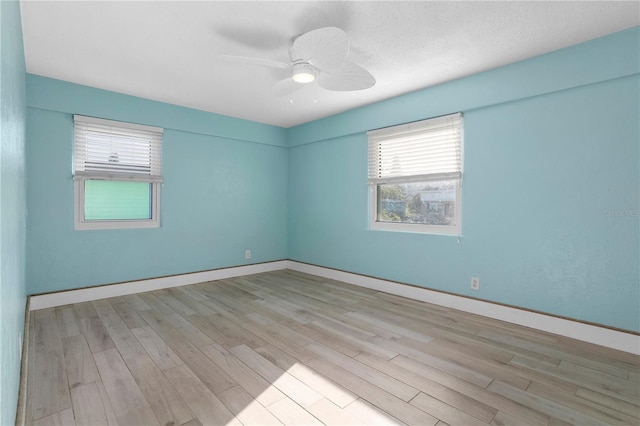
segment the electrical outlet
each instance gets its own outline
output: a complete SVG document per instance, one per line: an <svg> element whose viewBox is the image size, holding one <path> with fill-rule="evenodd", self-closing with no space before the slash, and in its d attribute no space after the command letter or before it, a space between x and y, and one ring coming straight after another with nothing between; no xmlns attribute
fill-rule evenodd
<svg viewBox="0 0 640 426"><path fill-rule="evenodd" d="M245 259L251 259L251 250L246 250L245 253Z"/></svg>
<svg viewBox="0 0 640 426"><path fill-rule="evenodd" d="M471 280L471 289L474 290L479 290L480 286L480 279L477 277L472 277Z"/></svg>

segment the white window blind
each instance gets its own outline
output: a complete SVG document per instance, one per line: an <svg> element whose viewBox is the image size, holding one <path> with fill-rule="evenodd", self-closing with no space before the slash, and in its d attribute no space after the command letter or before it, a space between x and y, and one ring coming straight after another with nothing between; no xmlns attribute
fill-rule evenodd
<svg viewBox="0 0 640 426"><path fill-rule="evenodd" d="M462 152L461 148L462 134L462 113L458 113L449 115L401 125L368 132L368 177L370 186L398 182L409 182L443 180L460 178L462 173Z"/></svg>
<svg viewBox="0 0 640 426"><path fill-rule="evenodd" d="M155 183L162 182L162 141L163 129L154 127L82 116L74 115L74 179L128 180Z"/></svg>

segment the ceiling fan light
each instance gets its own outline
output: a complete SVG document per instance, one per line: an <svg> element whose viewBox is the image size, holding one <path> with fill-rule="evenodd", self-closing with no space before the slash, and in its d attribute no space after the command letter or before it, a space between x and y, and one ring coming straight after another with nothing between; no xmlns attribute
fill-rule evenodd
<svg viewBox="0 0 640 426"><path fill-rule="evenodd" d="M309 83L315 81L315 69L312 64L306 63L298 63L293 65L291 73L291 76L294 81L298 83Z"/></svg>
<svg viewBox="0 0 640 426"><path fill-rule="evenodd" d="M292 77L295 82L300 83L309 83L315 81L315 77L312 73L301 71L300 72L294 73Z"/></svg>

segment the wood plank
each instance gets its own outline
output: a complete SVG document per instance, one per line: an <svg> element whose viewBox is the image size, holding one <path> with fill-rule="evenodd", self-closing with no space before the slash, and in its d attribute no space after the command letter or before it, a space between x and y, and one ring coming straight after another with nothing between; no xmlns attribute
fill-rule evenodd
<svg viewBox="0 0 640 426"><path fill-rule="evenodd" d="M158 313L154 310L142 311L140 314L151 327L181 359L213 393L219 393L236 385L236 383L221 369L206 356L194 345L175 329Z"/></svg>
<svg viewBox="0 0 640 426"><path fill-rule="evenodd" d="M312 368L324 376L334 381L355 394L359 395L370 403L379 407L387 413L403 422L408 424L435 425L438 420L424 411L420 410L397 397L385 391L342 368L321 358L318 358L306 363Z"/></svg>
<svg viewBox="0 0 640 426"><path fill-rule="evenodd" d="M296 378L269 361L244 344L231 349L231 352L240 360L259 374L270 383L302 407L307 407L323 398L320 394Z"/></svg>
<svg viewBox="0 0 640 426"><path fill-rule="evenodd" d="M309 343L313 342L313 340L302 334L284 325L280 322L276 321L254 312L252 312L244 316L248 319L262 326L266 329L270 330L273 335L292 342L297 342L298 345L303 346Z"/></svg>
<svg viewBox="0 0 640 426"><path fill-rule="evenodd" d="M564 346L564 351L559 350L551 345L514 336L507 333L502 333L490 330L482 330L478 335L495 341L507 347L525 349L540 354L546 355L557 359L569 361L574 361L579 364L586 362L588 366L593 367L603 357L598 354L603 348L588 343L575 340L558 338L558 342L562 340L566 340L571 343ZM613 364L618 364L624 368L632 368L633 365L638 365L638 356L633 356L627 353L623 358L635 357L635 362L631 364L621 363L612 360L608 361ZM614 356L618 351L613 351L607 348L604 351ZM511 325L509 327L513 330L519 330L523 327L518 327ZM542 332L536 332L538 336L546 334Z"/></svg>
<svg viewBox="0 0 640 426"><path fill-rule="evenodd" d="M326 346L336 350L349 356L354 356L360 353L361 349L351 340L331 333L326 330L316 326L310 323L305 325L294 323L296 322L288 322L283 324L301 334L302 334L316 341L322 342Z"/></svg>
<svg viewBox="0 0 640 426"><path fill-rule="evenodd" d="M599 406L594 406L583 399L576 396L575 393L568 393L549 385L533 382L526 391L530 393L555 402L572 409L580 412L592 418L607 424L633 424L637 419L619 412L612 410L607 407Z"/></svg>
<svg viewBox="0 0 640 426"><path fill-rule="evenodd" d="M157 298L151 291L147 293L142 293L138 294L139 298L147 305L150 307L149 310L153 310L159 314L164 315L171 315L176 313L168 306ZM137 311L140 313L142 311Z"/></svg>
<svg viewBox="0 0 640 426"><path fill-rule="evenodd" d="M410 403L413 405L432 415L440 420L452 425L482 426L488 424L466 413L423 393L419 393Z"/></svg>
<svg viewBox="0 0 640 426"><path fill-rule="evenodd" d="M583 388L577 388L576 396L587 401L591 404L600 408L605 407L616 411L636 419L640 419L640 400L636 405L599 392Z"/></svg>
<svg viewBox="0 0 640 426"><path fill-rule="evenodd" d="M138 294L131 294L122 296L121 296L124 301L135 311L148 310L152 307L146 303Z"/></svg>
<svg viewBox="0 0 640 426"><path fill-rule="evenodd" d="M119 424L127 424L132 425L141 424L157 424L158 422L151 408L120 355L116 349L110 349L105 351L99 352L93 355L114 413Z"/></svg>
<svg viewBox="0 0 640 426"><path fill-rule="evenodd" d="M497 381L493 381L489 386L489 389L497 394L508 398L521 404L535 409L550 416L572 424L600 424L603 423L581 412L538 396L532 393L515 388Z"/></svg>
<svg viewBox="0 0 640 426"><path fill-rule="evenodd" d="M527 389L531 381L536 380L542 383L547 383L565 390L568 392L574 392L578 389L576 385L539 373L536 371L511 364L486 358L475 352L458 352L443 348L439 344L441 340L437 339L427 345L415 342L414 344L409 343L411 347L433 356L453 362L464 367L483 374L487 376L520 389ZM405 339L400 341L405 344Z"/></svg>
<svg viewBox="0 0 640 426"><path fill-rule="evenodd" d="M184 316L193 315L197 313L194 310L190 308L177 299L167 290L159 290L152 292L157 298L168 306L179 315Z"/></svg>
<svg viewBox="0 0 640 426"><path fill-rule="evenodd" d="M340 408L344 408L356 399L356 396L336 383L324 377L305 365L297 363L290 367L287 372L319 393L327 400L331 402Z"/></svg>
<svg viewBox="0 0 640 426"><path fill-rule="evenodd" d="M76 424L74 419L73 412L71 408L59 412L42 418L34 422L34 426L73 426Z"/></svg>
<svg viewBox="0 0 640 426"><path fill-rule="evenodd" d="M125 324L107 300L93 302L96 309L113 339L121 356L157 418L163 424L181 424L193 418L192 414L185 403L179 396L169 382Z"/></svg>
<svg viewBox="0 0 640 426"><path fill-rule="evenodd" d="M508 362L512 359L514 355L519 355L548 363L556 366L560 364L560 359L545 353L536 352L525 347L521 347L509 345L476 335L451 332L448 330L432 329L432 334L440 340L444 340L452 345L472 348L472 352L492 354L489 356L499 362Z"/></svg>
<svg viewBox="0 0 640 426"><path fill-rule="evenodd" d="M181 365L164 371L164 373L181 396L186 402L197 418L204 425L241 424L233 414L189 368L185 365Z"/></svg>
<svg viewBox="0 0 640 426"><path fill-rule="evenodd" d="M217 314L214 310L210 308L206 305L199 302L209 300L208 298L200 294L195 290L190 290L184 287L179 287L175 288L169 288L167 290L171 296L193 311L198 314L207 316Z"/></svg>
<svg viewBox="0 0 640 426"><path fill-rule="evenodd" d="M196 286L192 285L187 286L182 286L169 289L173 295L173 291L180 292L188 296L194 300L199 301L206 301L210 299L197 290Z"/></svg>
<svg viewBox="0 0 640 426"><path fill-rule="evenodd" d="M394 364L402 367L412 372L476 400L524 421L544 425L548 424L551 417L536 410L512 400L507 396L503 396L497 395L483 387L475 385L419 362L403 356L399 356L390 361Z"/></svg>
<svg viewBox="0 0 640 426"><path fill-rule="evenodd" d="M375 336L389 340L398 340L403 337L386 329L377 326L365 321L346 315L346 313L351 312L350 310L344 314L336 314L331 318L323 318L326 320L338 322L355 328L360 330L367 331L371 333Z"/></svg>
<svg viewBox="0 0 640 426"><path fill-rule="evenodd" d="M468 323L461 325L443 320L436 314L435 316L427 310L423 311L413 310L409 310L401 306L392 305L375 300L377 301L357 305L357 309L353 310L359 313L399 327L410 332L416 332L423 335L427 329L429 332L428 337L432 337L430 333L433 328L437 328L446 330L452 333L469 334L474 334L479 330L478 326ZM406 338L411 336L405 335L399 328L398 333Z"/></svg>
<svg viewBox="0 0 640 426"><path fill-rule="evenodd" d="M260 306L264 312L272 311L286 318L288 318L301 324L307 324L315 318L307 312L303 310L298 306L292 303L288 303L279 298L267 295L264 299L254 301L254 303Z"/></svg>
<svg viewBox="0 0 640 426"><path fill-rule="evenodd" d="M424 343L429 343L433 338L426 334L417 332L397 324L392 323L375 317L357 312L349 312L345 316L353 317L385 329L402 336L411 338Z"/></svg>
<svg viewBox="0 0 640 426"><path fill-rule="evenodd" d="M71 407L71 401L65 367L62 345L53 308L36 311L33 318L35 323L34 334L35 344L33 374L30 386L33 392L31 396L31 417L34 421L63 411Z"/></svg>
<svg viewBox="0 0 640 426"><path fill-rule="evenodd" d="M378 387L405 401L409 401L417 395L419 391L413 387L406 384L378 370L345 355L317 343L313 343L307 346L309 349L324 359L344 369Z"/></svg>
<svg viewBox="0 0 640 426"><path fill-rule="evenodd" d="M627 377L622 378L618 375L624 373L619 369L612 368L609 372L604 372L569 361L562 360L557 368L560 371L566 374L578 376L600 384L605 386L609 389L619 389L620 392L630 396L635 397L636 401L640 400L640 387L638 383L627 379Z"/></svg>
<svg viewBox="0 0 640 426"><path fill-rule="evenodd" d="M289 284L286 280L278 282L276 287L266 281L263 285L270 290L274 290L270 293L276 297L285 298L317 316L323 317L327 315L330 317L334 315L343 314L351 310L351 306L347 307L341 306L341 303L327 303L323 297L315 297L318 292L311 288L301 288L300 283ZM317 309L319 302L324 306L322 310Z"/></svg>
<svg viewBox="0 0 640 426"><path fill-rule="evenodd" d="M315 321L303 327L306 332L314 334L314 340L345 354L351 356L357 355L357 353L350 355L345 349L354 352L366 352L371 354L389 360L399 354L395 351L383 348L373 342L352 335L350 331L340 327L344 325L355 329L356 328L348 324L337 321ZM368 339L376 335L371 335Z"/></svg>
<svg viewBox="0 0 640 426"><path fill-rule="evenodd" d="M266 341L240 326L230 319L219 314L205 317L198 315L192 315L186 319L202 331L214 341L228 349L232 347L244 344L253 348L267 344Z"/></svg>
<svg viewBox="0 0 640 426"><path fill-rule="evenodd" d="M213 340L183 317L177 314L173 314L171 315L163 315L164 319L168 322L194 345L200 347L210 345L214 343Z"/></svg>
<svg viewBox="0 0 640 426"><path fill-rule="evenodd" d="M279 325L272 327L271 323L260 323L252 321L246 321L241 323L241 327L254 334L270 344L277 347L290 355L303 362L315 358L316 355L303 346L303 342L292 339L294 332L291 330ZM304 338L304 342L309 342L308 338ZM295 333L297 337L300 333ZM290 335L287 330L291 331Z"/></svg>
<svg viewBox="0 0 640 426"><path fill-rule="evenodd" d="M596 391L633 404L640 399L639 393L640 389L635 389L630 383L626 383L622 380L611 376L606 377L606 375L591 370L590 372L578 371L569 371L537 361L518 356L511 360L512 364L528 368L547 375L576 385L582 387Z"/></svg>
<svg viewBox="0 0 640 426"><path fill-rule="evenodd" d="M617 350L607 347L563 336L556 336L558 340L558 346L553 348L564 354L568 353L575 357L574 359L579 360L588 359L603 363L603 365L614 365L620 368L638 372L640 368L639 360L640 356L638 354Z"/></svg>
<svg viewBox="0 0 640 426"><path fill-rule="evenodd" d="M430 304L423 301L412 299L389 293L377 292L376 297L382 302L388 302L395 306L400 306L403 311L416 311L420 312L425 311L432 315L439 315L446 316L450 314L452 310L448 307Z"/></svg>
<svg viewBox="0 0 640 426"><path fill-rule="evenodd" d="M242 362L223 347L215 343L212 345L200 349L223 370L240 386L261 404L265 406L269 405L285 397L285 395L274 386L255 371Z"/></svg>
<svg viewBox="0 0 640 426"><path fill-rule="evenodd" d="M136 310L132 308L129 304L125 302L119 303L112 303L114 310L118 313L121 318L130 329L139 327L143 327L147 324L141 319Z"/></svg>
<svg viewBox="0 0 640 426"><path fill-rule="evenodd" d="M268 406L267 409L284 424L293 426L323 425L318 419L302 408L292 400L288 398L285 398Z"/></svg>
<svg viewBox="0 0 640 426"><path fill-rule="evenodd" d="M527 423L522 420L509 415L505 413L499 411L489 425L494 426L502 426L521 425L525 426L530 425L533 423Z"/></svg>
<svg viewBox="0 0 640 426"><path fill-rule="evenodd" d="M62 339L62 345L64 353L66 372L70 389L99 380L99 378L95 363L88 345L83 335L78 334Z"/></svg>
<svg viewBox="0 0 640 426"><path fill-rule="evenodd" d="M433 356L395 341L383 339L376 337L370 340L377 344L388 349L397 351L398 353L457 377L468 382L479 386L486 387L493 379L486 375L478 372L466 367L439 357ZM522 389L527 387L529 380L524 380L521 384Z"/></svg>
<svg viewBox="0 0 640 426"><path fill-rule="evenodd" d="M269 345L255 349L255 351L274 364L278 366L310 387L327 399L342 409L358 397L336 383L328 379L312 369L298 361L274 346Z"/></svg>
<svg viewBox="0 0 640 426"><path fill-rule="evenodd" d="M356 359L414 387L423 393L431 396L487 423L491 422L497 413L496 409L488 405L438 383L428 379L411 371L394 364L386 362L368 354L360 354Z"/></svg>
<svg viewBox="0 0 640 426"><path fill-rule="evenodd" d="M390 359L399 354L395 351L383 348L382 348L369 340L377 335L365 330L360 329L361 333L371 334L371 336L364 337L359 333L355 335L349 330L358 328L350 324L336 320L329 321L325 319L319 321L315 321L308 327L318 327L327 331L334 336L333 339L342 337L348 341L360 351L369 353L376 356L387 359Z"/></svg>
<svg viewBox="0 0 640 426"><path fill-rule="evenodd" d="M80 324L80 327L87 341L92 353L99 352L115 348L115 345L110 337L91 302L83 302L85 303L74 304L74 309Z"/></svg>
<svg viewBox="0 0 640 426"><path fill-rule="evenodd" d="M106 413L107 417L107 421L109 425L117 425L117 419L114 413L106 390L102 381L97 381L99 382L95 382L101 397Z"/></svg>
<svg viewBox="0 0 640 426"><path fill-rule="evenodd" d="M195 314L186 318L190 323L206 335L214 342L226 346L229 344L236 346L244 343L244 339L238 337L236 333L225 330L220 324L225 318L221 315L217 314L208 316L207 317Z"/></svg>
<svg viewBox="0 0 640 426"><path fill-rule="evenodd" d="M550 422L549 422L548 426L573 426L572 424L561 420L556 418L551 418Z"/></svg>
<svg viewBox="0 0 640 426"><path fill-rule="evenodd" d="M328 400L323 398L306 409L324 424L327 425L369 425L368 423L364 423L360 420L352 415L348 412L338 407Z"/></svg>
<svg viewBox="0 0 640 426"><path fill-rule="evenodd" d="M235 386L216 395L220 400L237 418L243 425L282 425L282 423L274 416L261 404L250 395L240 386Z"/></svg>
<svg viewBox="0 0 640 426"><path fill-rule="evenodd" d="M602 362L582 358L572 357L572 360L561 360L558 368L581 369L587 369L592 370L598 373L616 377L621 379L633 381L631 375L635 372L637 375L637 371L630 369L620 367L616 365L607 364ZM637 385L637 376L635 382Z"/></svg>
<svg viewBox="0 0 640 426"><path fill-rule="evenodd" d="M117 425L117 421L107 397L99 390L98 382L94 382L79 386L71 390L71 395L76 423L79 425Z"/></svg>
<svg viewBox="0 0 640 426"><path fill-rule="evenodd" d="M153 411L155 415L162 424L181 424L192 419L193 415L185 402L179 395L164 374L149 359L139 363L136 367L132 369L132 373Z"/></svg>
<svg viewBox="0 0 640 426"><path fill-rule="evenodd" d="M33 423L33 414L32 407L34 399L33 396L35 392L36 385L35 378L35 362L36 340L36 325L35 312L29 312L28 333L28 339L27 380L26 397L24 415L24 424L29 425Z"/></svg>
<svg viewBox="0 0 640 426"><path fill-rule="evenodd" d="M452 352L469 353L476 353L484 359L491 360L502 363L507 363L513 358L514 353L499 347L492 342L487 343L485 339L481 339L476 336L468 335L453 334L443 330L433 328L429 330L433 336L439 347ZM557 365L561 362L558 360L548 361Z"/></svg>
<svg viewBox="0 0 640 426"><path fill-rule="evenodd" d="M364 424L367 425L405 425L407 424L393 417L366 401L362 399L357 399L346 407L345 407L344 411L356 418Z"/></svg>
<svg viewBox="0 0 640 426"><path fill-rule="evenodd" d="M363 288L353 285L345 285L345 283L334 280L328 279L323 281L322 287L328 290L328 291L337 292L343 296L350 296L351 299L355 299L359 303L369 300L370 301L378 301L380 293L376 290Z"/></svg>
<svg viewBox="0 0 640 426"><path fill-rule="evenodd" d="M142 346L160 369L163 370L184 364L183 362L167 344L155 333L151 327L147 326L144 327L131 329L132 334L136 337Z"/></svg>
<svg viewBox="0 0 640 426"><path fill-rule="evenodd" d="M57 323L61 338L64 338L77 335L81 333L78 322L74 311L73 306L65 305L67 306L56 307L55 310Z"/></svg>

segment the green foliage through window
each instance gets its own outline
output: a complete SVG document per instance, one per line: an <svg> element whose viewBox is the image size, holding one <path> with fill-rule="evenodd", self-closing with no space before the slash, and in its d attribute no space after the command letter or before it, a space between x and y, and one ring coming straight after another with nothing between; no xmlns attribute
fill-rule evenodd
<svg viewBox="0 0 640 426"><path fill-rule="evenodd" d="M85 220L146 220L151 219L152 184L145 182L117 181L104 180L85 180L85 203L84 207L85 211Z"/></svg>
<svg viewBox="0 0 640 426"><path fill-rule="evenodd" d="M458 179L443 181L436 181L377 185L378 194L377 199L378 203L377 210L378 214L377 220L381 222L397 222L434 225L445 225L450 226L455 224L455 204L458 188Z"/></svg>

